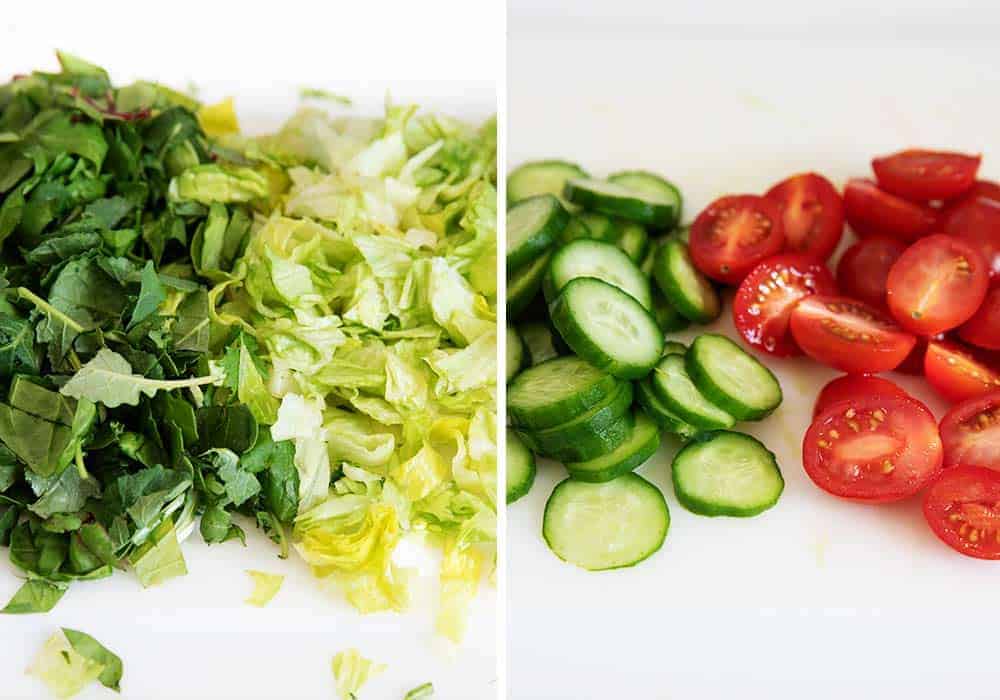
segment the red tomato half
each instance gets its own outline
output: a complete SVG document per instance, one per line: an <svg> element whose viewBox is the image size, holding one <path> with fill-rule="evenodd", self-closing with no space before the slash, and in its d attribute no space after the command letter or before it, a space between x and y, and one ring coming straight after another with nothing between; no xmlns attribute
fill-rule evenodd
<svg viewBox="0 0 1000 700"><path fill-rule="evenodd" d="M929 340L940 340L944 338L943 334L938 336L934 336L930 339L918 336L913 349L900 365L896 367L894 371L908 375L923 376L924 372L924 365L925 357Z"/></svg>
<svg viewBox="0 0 1000 700"><path fill-rule="evenodd" d="M703 210L692 224L690 231L690 252L695 265L707 276L717 281L728 284L737 284L761 261L779 252L782 248L785 240L781 212L775 204L765 198L753 195L736 195L719 198Z"/></svg>
<svg viewBox="0 0 1000 700"><path fill-rule="evenodd" d="M939 478L929 488L924 498L923 509L924 515L933 532L950 547L965 555L981 559L1000 560L1000 473L982 466L960 465L943 471Z"/></svg>
<svg viewBox="0 0 1000 700"><path fill-rule="evenodd" d="M1000 201L981 196L963 199L953 206L947 208L943 214L940 229L943 233L957 237L973 247L977 248L987 263L991 278L995 280L1000 279Z"/></svg>
<svg viewBox="0 0 1000 700"><path fill-rule="evenodd" d="M859 396L896 396L909 397L908 393L891 381L876 376L862 375L844 375L830 381L822 390L816 400L813 413L814 418L824 411L830 406L841 401L852 400Z"/></svg>
<svg viewBox="0 0 1000 700"><path fill-rule="evenodd" d="M982 348L993 350L1000 350L1000 284L996 284L987 294L985 299L973 317L958 329L958 335L965 341Z"/></svg>
<svg viewBox="0 0 1000 700"><path fill-rule="evenodd" d="M980 196L1000 202L1000 184L992 181L982 180L976 180L970 189L965 192L959 197L948 204L949 207L955 202L961 201L967 198Z"/></svg>
<svg viewBox="0 0 1000 700"><path fill-rule="evenodd" d="M907 248L906 243L898 239L882 235L876 235L860 240L845 251L838 264L837 271L838 286L843 294L880 308L886 308L886 281L891 267Z"/></svg>
<svg viewBox="0 0 1000 700"><path fill-rule="evenodd" d="M910 200L921 202L953 198L969 190L972 186L982 157L955 153L912 149L873 159L872 166L880 187L887 191Z"/></svg>
<svg viewBox="0 0 1000 700"><path fill-rule="evenodd" d="M844 204L846 218L852 229L860 236L868 236L881 233L907 241L912 241L930 232L935 227L937 219L935 212L929 207L911 202L879 189L872 181L863 179L850 179L844 189Z"/></svg>
<svg viewBox="0 0 1000 700"><path fill-rule="evenodd" d="M955 405L942 419L940 426L946 465L965 464L976 464L1000 471L1000 390L982 396L972 398Z"/></svg>
<svg viewBox="0 0 1000 700"><path fill-rule="evenodd" d="M916 338L903 330L891 319L873 307L845 297L812 295L803 299L792 312L790 324L792 334L797 344L806 354L823 363L848 373L863 374L884 372L893 369L902 362L913 348Z"/></svg>
<svg viewBox="0 0 1000 700"><path fill-rule="evenodd" d="M943 458L942 445L933 415L919 401L903 396L862 395L831 405L813 421L806 434L803 444L803 463L808 476L821 488L835 495L868 503L881 503L899 500L916 494L941 470Z"/></svg>
<svg viewBox="0 0 1000 700"><path fill-rule="evenodd" d="M946 399L955 402L964 400L1000 389L1000 369L989 358L976 354L969 348L964 348L956 344L944 341L930 341L925 358L925 376L933 388Z"/></svg>
<svg viewBox="0 0 1000 700"><path fill-rule="evenodd" d="M788 356L801 354L789 331L789 320L794 306L803 298L811 294L836 294L836 287L832 275L823 263L809 256L792 254L773 257L761 263L746 276L735 295L733 306L734 324L748 344L773 355Z"/></svg>
<svg viewBox="0 0 1000 700"><path fill-rule="evenodd" d="M844 212L842 199L830 181L817 173L805 173L792 176L772 187L764 196L775 203L782 213L782 222L788 251L812 256L822 261L827 259L837 246L842 235L844 223Z"/></svg>
<svg viewBox="0 0 1000 700"><path fill-rule="evenodd" d="M975 248L952 236L937 234L922 239L911 245L891 268L887 281L887 301L891 313L904 328L921 335L930 336L955 328L971 318L982 303L987 291L989 280L985 262L980 254Z"/></svg>

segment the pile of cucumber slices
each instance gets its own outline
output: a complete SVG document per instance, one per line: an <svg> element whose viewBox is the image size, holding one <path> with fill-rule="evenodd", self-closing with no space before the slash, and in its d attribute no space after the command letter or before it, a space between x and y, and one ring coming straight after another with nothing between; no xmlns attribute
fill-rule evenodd
<svg viewBox="0 0 1000 700"><path fill-rule="evenodd" d="M711 323L722 311L717 289L692 265L680 220L683 202L676 186L651 172L626 171L601 180L590 177L577 165L560 161L539 161L520 166L508 178L507 247L507 500L510 504L530 491L536 474L536 456L562 461L570 477L557 485L546 504L542 535L556 556L586 569L598 570L632 566L661 548L671 517L661 490L633 471L658 452L663 431L685 443L673 459L672 478L678 502L700 515L752 516L775 505L785 485L773 454L751 436L731 430L738 421L762 420L782 402L781 387L772 372L727 337L706 332L687 346L664 337L693 323Z"/></svg>

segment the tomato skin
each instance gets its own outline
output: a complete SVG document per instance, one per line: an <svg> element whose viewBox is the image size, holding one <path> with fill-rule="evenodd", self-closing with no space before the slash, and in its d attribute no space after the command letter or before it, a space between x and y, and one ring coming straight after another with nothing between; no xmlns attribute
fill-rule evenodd
<svg viewBox="0 0 1000 700"><path fill-rule="evenodd" d="M748 345L754 348L775 356L790 356L802 354L789 332L789 320L795 304L809 294L836 294L836 285L830 272L822 262L812 257L799 254L786 254L770 258L759 264L744 278L734 298L733 307L734 324Z"/></svg>
<svg viewBox="0 0 1000 700"><path fill-rule="evenodd" d="M879 189L874 182L864 179L850 179L846 185L844 191L844 205L846 219L853 230L860 236L864 237L881 233L906 241L913 241L934 229L937 223L936 213L929 207L911 202Z"/></svg>
<svg viewBox="0 0 1000 700"><path fill-rule="evenodd" d="M843 294L882 309L886 309L886 283L890 269L907 248L907 244L897 238L881 235L874 235L858 241L844 252L837 266L837 283Z"/></svg>
<svg viewBox="0 0 1000 700"><path fill-rule="evenodd" d="M847 374L834 379L827 383L821 391L815 402L813 414L814 419L832 405L842 401L849 401L858 396L897 396L909 398L909 394L895 383L880 377L868 375L853 375Z"/></svg>
<svg viewBox="0 0 1000 700"><path fill-rule="evenodd" d="M971 197L983 197L1000 202L1000 184L992 181L982 180L976 180L968 190L958 197L950 201L946 204L946 208L952 206L956 203Z"/></svg>
<svg viewBox="0 0 1000 700"><path fill-rule="evenodd" d="M884 503L905 499L917 493L942 470L943 450L934 417L924 405L909 396L862 395L832 404L814 419L803 440L803 465L808 476L823 490L840 497L871 504Z"/></svg>
<svg viewBox="0 0 1000 700"><path fill-rule="evenodd" d="M691 226L689 247L693 262L706 276L724 284L737 285L761 261L778 253L785 244L781 212L773 202L757 195L732 195L718 198L702 211Z"/></svg>
<svg viewBox="0 0 1000 700"><path fill-rule="evenodd" d="M1000 471L1000 390L966 400L953 406L941 420L940 429L943 444L946 465L965 464L975 464Z"/></svg>
<svg viewBox="0 0 1000 700"><path fill-rule="evenodd" d="M836 248L842 236L845 218L842 198L830 181L821 175L810 172L792 176L775 185L765 194L765 198L775 203L781 211L786 251L812 256L822 261L827 259Z"/></svg>
<svg viewBox="0 0 1000 700"><path fill-rule="evenodd" d="M992 350L1000 350L1000 283L989 291L975 315L959 328L958 335L965 341L981 348Z"/></svg>
<svg viewBox="0 0 1000 700"><path fill-rule="evenodd" d="M942 215L940 230L944 233L959 238L968 244L978 249L986 262L992 281L1000 280L1000 200L982 196L976 196L963 199L954 205L946 208Z"/></svg>
<svg viewBox="0 0 1000 700"><path fill-rule="evenodd" d="M975 248L954 237L937 234L922 239L911 245L891 268L887 280L887 300L889 309L900 325L914 333L926 336L935 335L959 326L974 315L985 297L989 282L985 261Z"/></svg>
<svg viewBox="0 0 1000 700"><path fill-rule="evenodd" d="M981 161L981 155L971 156L965 154L915 149L909 149L886 156L874 158L872 164L879 186L886 191L913 201L920 202L953 198L969 190L972 186Z"/></svg>
<svg viewBox="0 0 1000 700"><path fill-rule="evenodd" d="M930 341L924 361L924 373L929 384L944 398L955 403L1000 389L1000 372L995 361L986 356L977 354L970 349L948 341Z"/></svg>
<svg viewBox="0 0 1000 700"><path fill-rule="evenodd" d="M915 337L899 328L893 320L872 306L844 297L812 295L801 300L792 312L790 324L793 337L805 354L823 363L850 374L874 374L894 369L905 359L916 343Z"/></svg>
<svg viewBox="0 0 1000 700"><path fill-rule="evenodd" d="M981 559L993 560L1000 559L1000 539L997 535L997 529L1000 525L1000 472L977 465L958 465L944 470L926 492L923 503L923 512L926 520L935 535L951 548L964 555ZM974 540L972 534L974 529L976 533Z"/></svg>
<svg viewBox="0 0 1000 700"><path fill-rule="evenodd" d="M916 342L913 349L899 366L896 367L894 371L904 374L915 376L924 376L924 370L925 358L929 340L943 340L944 334L928 338L916 336Z"/></svg>

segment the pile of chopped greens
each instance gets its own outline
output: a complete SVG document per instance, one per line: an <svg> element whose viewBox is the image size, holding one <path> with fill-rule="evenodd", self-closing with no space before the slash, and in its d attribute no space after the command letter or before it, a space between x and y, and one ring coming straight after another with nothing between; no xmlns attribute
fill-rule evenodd
<svg viewBox="0 0 1000 700"><path fill-rule="evenodd" d="M246 524L255 524L277 543L282 557L294 548L320 577L332 578L360 611L401 610L407 605L407 572L392 560L400 538L421 536L443 547L439 631L459 640L466 607L495 548L496 204L495 121L478 128L408 106L388 105L383 119L333 118L317 110L301 110L276 135L240 136L231 101L209 107L150 81L115 88L103 69L60 53L61 72L20 76L0 89L0 540L27 581L3 611L21 613L51 610L73 580L101 578L130 567L145 587L187 572L179 543L196 528L208 544L243 539Z"/></svg>

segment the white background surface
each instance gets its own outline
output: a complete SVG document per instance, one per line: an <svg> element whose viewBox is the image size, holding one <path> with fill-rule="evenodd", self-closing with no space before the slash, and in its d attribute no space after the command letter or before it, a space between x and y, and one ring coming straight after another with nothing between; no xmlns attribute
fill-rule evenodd
<svg viewBox="0 0 1000 700"><path fill-rule="evenodd" d="M996 637L1000 615L994 597L1000 577L999 565L961 557L936 540L923 521L918 500L877 508L838 500L815 487L802 470L799 447L818 389L836 373L805 360L769 361L783 381L785 404L764 423L742 425L776 452L787 484L776 508L754 519L703 518L686 512L675 500L669 478L669 446L640 471L665 491L673 521L663 550L634 569L590 574L555 559L540 538L543 504L564 470L553 463L542 467L532 493L508 509L508 656L510 698L674 700L925 699L948 697L998 699ZM688 221L712 198L728 192L759 192L792 173L815 168L840 185L850 175L868 175L871 156L914 144L984 152L986 176L1000 177L1000 55L995 45L960 40L958 24L982 35L995 15L944 11L944 3L910 3L917 10L902 14L903 2L835 4L783 3L669 4L647 2L585 3L572 13L557 11L558 2L515 0L509 20L509 164L545 157L572 159L599 176L621 168L648 168L672 178L683 190ZM899 379L941 417L943 407L918 380ZM897 32L909 36L924 33L957 38L921 44L883 38ZM730 37L799 35L810 40L735 40ZM856 25L861 40L840 40L838 28ZM728 300L723 319L713 328L732 333ZM872 21L896 14L894 22L879 31ZM724 22L750 23L732 31L714 26ZM630 22L617 13L635 11ZM683 27L664 26L676 17Z"/></svg>
<svg viewBox="0 0 1000 700"><path fill-rule="evenodd" d="M277 560L275 547L246 524L250 541L246 549L232 542L207 548L196 532L184 546L189 575L145 592L127 573L92 583L75 584L51 614L0 618L0 699L48 698L41 683L23 674L38 648L60 625L87 631L124 658L123 698L331 699L336 697L330 664L333 654L351 646L390 668L363 688L362 700L399 700L410 688L432 680L439 699L480 700L496 697L496 590L486 582L471 614L466 643L454 654L433 634L437 576L425 577L409 614L359 617L336 593L324 591L294 554L286 561ZM399 102L406 99L471 118L484 118L496 110L496 79L502 42L502 5L436 0L419 3L310 3L282 1L258 9L247 3L172 2L168 4L47 2L7 7L0 21L0 71L6 75L38 68L56 69L54 48L63 48L109 68L116 82L143 76L183 88L193 81L206 101L234 94L244 128L259 131L275 127L296 107L298 87L322 87L356 97L360 113L378 113L387 89ZM242 603L252 590L245 568L286 574L280 594L264 609ZM0 600L6 600L20 584L3 550L0 554ZM96 684L79 698L107 698L115 696Z"/></svg>

